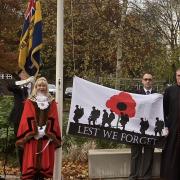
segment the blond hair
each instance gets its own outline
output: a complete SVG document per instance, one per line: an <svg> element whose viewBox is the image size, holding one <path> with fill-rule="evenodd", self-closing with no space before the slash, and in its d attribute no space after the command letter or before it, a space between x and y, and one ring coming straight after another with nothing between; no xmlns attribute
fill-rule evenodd
<svg viewBox="0 0 180 180"><path fill-rule="evenodd" d="M50 93L49 92L47 79L45 77L41 77L37 79L34 85L32 92L30 96L30 99L33 100L36 98L37 94L37 88L38 84L44 84L46 87L46 91L45 96L47 96L50 101L54 98L50 95Z"/></svg>

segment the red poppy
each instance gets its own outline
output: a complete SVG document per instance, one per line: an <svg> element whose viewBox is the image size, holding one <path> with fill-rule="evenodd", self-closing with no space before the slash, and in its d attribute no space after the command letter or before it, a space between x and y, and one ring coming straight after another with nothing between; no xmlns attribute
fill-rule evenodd
<svg viewBox="0 0 180 180"><path fill-rule="evenodd" d="M126 114L130 117L134 117L135 115L135 111L136 103L135 101L130 94L125 92L122 92L117 95L112 96L108 101L107 99L106 106L109 108L118 115L121 116L122 112L124 114Z"/></svg>

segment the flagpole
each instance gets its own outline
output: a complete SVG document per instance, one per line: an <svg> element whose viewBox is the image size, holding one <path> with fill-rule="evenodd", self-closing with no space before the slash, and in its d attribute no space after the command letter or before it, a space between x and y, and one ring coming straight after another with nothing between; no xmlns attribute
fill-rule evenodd
<svg viewBox="0 0 180 180"><path fill-rule="evenodd" d="M64 22L63 24L64 19L64 15L63 0L57 0L57 25L56 48L56 100L58 104L59 123L61 128L61 134L62 132L63 112L63 36ZM61 180L62 159L62 148L60 148L56 150L55 157L54 167L53 180Z"/></svg>

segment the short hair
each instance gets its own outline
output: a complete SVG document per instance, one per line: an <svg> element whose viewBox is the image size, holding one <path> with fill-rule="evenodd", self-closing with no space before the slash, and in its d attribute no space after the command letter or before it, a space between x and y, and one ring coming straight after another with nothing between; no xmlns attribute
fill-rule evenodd
<svg viewBox="0 0 180 180"><path fill-rule="evenodd" d="M143 72L143 75L148 74L152 75L153 74L149 72L145 72L144 74Z"/></svg>
<svg viewBox="0 0 180 180"><path fill-rule="evenodd" d="M147 72L143 74L142 77L143 78L145 74L151 75L152 77L153 79L153 77L152 73L148 72Z"/></svg>
<svg viewBox="0 0 180 180"><path fill-rule="evenodd" d="M179 66L176 70L176 74L178 70L179 71L180 71L180 67Z"/></svg>

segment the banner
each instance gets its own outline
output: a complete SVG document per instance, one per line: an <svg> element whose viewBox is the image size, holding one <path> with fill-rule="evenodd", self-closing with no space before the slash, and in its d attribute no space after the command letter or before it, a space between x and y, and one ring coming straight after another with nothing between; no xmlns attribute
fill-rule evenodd
<svg viewBox="0 0 180 180"><path fill-rule="evenodd" d="M163 95L156 93L157 94L143 95L130 93L116 90L99 85L77 77L74 77L73 83L73 87L71 105L68 124L67 133L74 135L77 135L95 138L100 138L127 144L135 144L148 145L156 147L162 147L164 143L165 138L163 135L164 124L163 115Z"/></svg>
<svg viewBox="0 0 180 180"><path fill-rule="evenodd" d="M29 76L35 76L38 74L40 65L42 64L40 57L40 51L42 48L42 23L41 8L39 0L29 0L28 6L26 11L25 14L25 19L23 27L23 29L20 42L19 55L18 63L20 68L24 70Z"/></svg>

